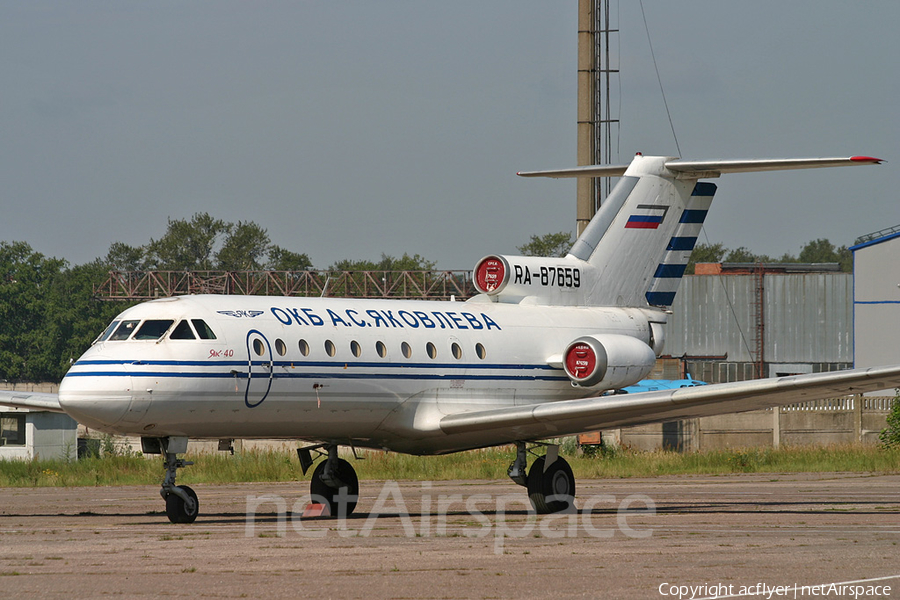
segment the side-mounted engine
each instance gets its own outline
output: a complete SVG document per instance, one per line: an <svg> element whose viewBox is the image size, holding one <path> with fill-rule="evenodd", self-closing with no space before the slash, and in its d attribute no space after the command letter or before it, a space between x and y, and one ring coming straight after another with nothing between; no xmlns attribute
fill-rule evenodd
<svg viewBox="0 0 900 600"><path fill-rule="evenodd" d="M641 340L629 336L612 334L584 335L571 342L563 353L563 368L574 384L585 387L594 387L602 389L618 389L633 384L649 375L655 364L656 355L653 349Z"/></svg>

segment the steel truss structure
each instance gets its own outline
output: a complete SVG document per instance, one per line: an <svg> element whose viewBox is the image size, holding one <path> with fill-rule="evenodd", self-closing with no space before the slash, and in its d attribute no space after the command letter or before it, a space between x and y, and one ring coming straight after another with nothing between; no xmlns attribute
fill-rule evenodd
<svg viewBox="0 0 900 600"><path fill-rule="evenodd" d="M111 271L106 281L93 289L96 299L108 301L140 301L177 295L204 294L298 296L448 300L453 298L466 299L476 294L470 271L329 271L304 270L292 271Z"/></svg>

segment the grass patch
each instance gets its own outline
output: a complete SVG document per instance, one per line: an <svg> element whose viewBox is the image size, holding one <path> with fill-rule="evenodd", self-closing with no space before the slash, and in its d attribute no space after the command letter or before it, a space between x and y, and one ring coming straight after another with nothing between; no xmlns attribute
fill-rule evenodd
<svg viewBox="0 0 900 600"><path fill-rule="evenodd" d="M848 445L816 447L754 448L687 453L660 450L649 452L625 449L576 455L572 444L563 444L562 449L577 478L600 479L685 474L828 472L900 473L900 447L888 448L869 445ZM76 461L48 460L22 461L0 461L0 487L63 487L113 485L158 485L164 475L161 457L123 456L107 456ZM374 451L361 451L366 460L352 461L361 480L414 480L431 481L465 479L481 480L504 479L515 454L514 448L509 446L440 456L419 457ZM179 471L179 484L296 481L310 477L301 475L298 460L293 452L254 450L231 455L222 453L188 456L195 464Z"/></svg>

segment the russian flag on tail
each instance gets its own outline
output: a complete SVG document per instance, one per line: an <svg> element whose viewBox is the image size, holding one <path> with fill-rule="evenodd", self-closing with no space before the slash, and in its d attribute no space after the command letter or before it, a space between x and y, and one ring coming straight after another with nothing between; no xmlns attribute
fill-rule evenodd
<svg viewBox="0 0 900 600"><path fill-rule="evenodd" d="M638 211L630 216L625 224L625 228L632 229L658 229L664 218L669 206L638 205L637 209Z"/></svg>

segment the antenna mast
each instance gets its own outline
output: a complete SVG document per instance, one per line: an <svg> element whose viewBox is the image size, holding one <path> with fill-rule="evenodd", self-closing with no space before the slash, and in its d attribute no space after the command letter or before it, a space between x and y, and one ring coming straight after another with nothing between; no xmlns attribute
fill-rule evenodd
<svg viewBox="0 0 900 600"><path fill-rule="evenodd" d="M610 91L611 87L611 74L620 72L610 64L610 35L619 31L610 27L609 0L579 0L578 15L578 91L577 114L577 165L611 164L612 158L613 127L618 127L619 120L612 118ZM577 217L576 235L580 235L610 191L611 183L609 178L579 179L576 184L577 204Z"/></svg>

